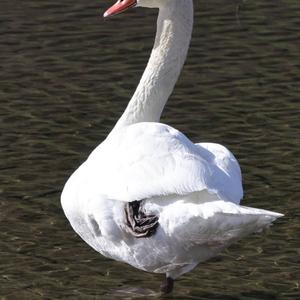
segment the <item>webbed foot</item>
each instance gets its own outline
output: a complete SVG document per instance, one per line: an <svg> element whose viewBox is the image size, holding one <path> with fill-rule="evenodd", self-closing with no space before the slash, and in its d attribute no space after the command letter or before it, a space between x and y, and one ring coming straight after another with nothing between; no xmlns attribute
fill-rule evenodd
<svg viewBox="0 0 300 300"><path fill-rule="evenodd" d="M156 231L157 228L159 224L158 221L158 217L154 215L147 215L142 211L140 206L141 202L142 201L134 201L126 204L125 208L126 222L127 228L130 233L137 238L148 237L152 236Z"/></svg>
<svg viewBox="0 0 300 300"><path fill-rule="evenodd" d="M172 292L174 284L174 280L170 277L167 277L162 283L160 287L160 291L164 294L167 294Z"/></svg>

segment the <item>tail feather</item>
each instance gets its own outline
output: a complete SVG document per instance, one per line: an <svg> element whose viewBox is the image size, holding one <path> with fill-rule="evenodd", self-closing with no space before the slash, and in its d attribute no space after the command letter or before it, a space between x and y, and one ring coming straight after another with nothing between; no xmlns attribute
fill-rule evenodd
<svg viewBox="0 0 300 300"><path fill-rule="evenodd" d="M270 211L242 206L237 205L233 203L219 200L200 204L182 202L178 201L163 210L159 221L164 223L164 228L169 235L176 236L179 240L197 244L201 244L214 245L223 247L252 233L259 232L268 227L278 218L283 216L282 214Z"/></svg>

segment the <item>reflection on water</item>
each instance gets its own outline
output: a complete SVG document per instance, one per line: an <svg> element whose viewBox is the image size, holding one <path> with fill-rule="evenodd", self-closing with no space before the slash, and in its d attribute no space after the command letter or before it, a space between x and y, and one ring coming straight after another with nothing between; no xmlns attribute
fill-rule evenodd
<svg viewBox="0 0 300 300"><path fill-rule="evenodd" d="M5 0L1 2L0 33L0 99L1 103L0 202L0 293L1 299L115 299L116 295L122 299L141 298L158 298L151 292L159 287L161 277L135 270L129 266L103 258L92 250L74 234L62 212L59 199L64 182L89 153L107 134L123 110L141 75L152 45L155 21L155 11L138 9L104 22L100 15L112 1L73 1L67 0L17 1ZM299 299L299 241L295 238L299 230L299 160L300 132L299 123L300 103L299 72L300 4L298 0L262 1L241 1L238 18L236 14L237 0L221 1L197 0L195 26L189 57L178 84L164 112L163 121L186 133L192 140L219 142L229 147L238 156L243 172L246 195L243 204L282 212L287 216L281 219L264 235L252 236L232 246L217 258L204 264L179 279L172 299Z"/></svg>

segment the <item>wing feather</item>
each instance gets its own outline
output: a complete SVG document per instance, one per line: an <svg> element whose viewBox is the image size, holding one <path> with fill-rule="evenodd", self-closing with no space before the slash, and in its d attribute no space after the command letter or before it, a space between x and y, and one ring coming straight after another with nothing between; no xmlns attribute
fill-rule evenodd
<svg viewBox="0 0 300 300"><path fill-rule="evenodd" d="M239 167L234 157L225 147L214 144L194 144L184 135L172 127L159 123L138 123L124 128L111 135L99 146L93 152L83 166L81 172L85 172L86 191L93 193L99 193L99 191L108 198L127 202L161 196L174 195L184 195L198 191L207 190L211 193L217 194L220 199L238 203L242 197L242 187Z"/></svg>

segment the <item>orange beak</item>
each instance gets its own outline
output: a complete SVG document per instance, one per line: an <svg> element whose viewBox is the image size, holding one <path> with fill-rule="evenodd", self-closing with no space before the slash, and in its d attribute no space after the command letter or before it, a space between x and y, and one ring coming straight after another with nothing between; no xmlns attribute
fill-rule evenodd
<svg viewBox="0 0 300 300"><path fill-rule="evenodd" d="M121 13L129 8L134 7L136 4L136 0L118 0L116 3L107 10L106 11L103 16L106 17L112 16L117 14Z"/></svg>

